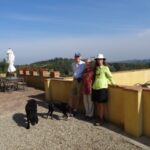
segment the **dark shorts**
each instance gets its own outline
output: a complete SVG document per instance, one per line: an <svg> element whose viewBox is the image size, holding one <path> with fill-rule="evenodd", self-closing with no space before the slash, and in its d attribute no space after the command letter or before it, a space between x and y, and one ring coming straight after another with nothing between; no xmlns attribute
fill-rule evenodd
<svg viewBox="0 0 150 150"><path fill-rule="evenodd" d="M96 90L92 89L92 100L93 102L102 103L106 103L108 100L108 89L100 89Z"/></svg>

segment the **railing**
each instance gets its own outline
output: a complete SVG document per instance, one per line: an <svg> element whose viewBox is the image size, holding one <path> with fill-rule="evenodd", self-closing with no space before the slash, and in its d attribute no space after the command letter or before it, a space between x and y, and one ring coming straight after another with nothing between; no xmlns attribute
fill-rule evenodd
<svg viewBox="0 0 150 150"><path fill-rule="evenodd" d="M24 81L24 78L18 77L0 77L0 91L3 92L9 91L24 90L25 89L25 85L26 85Z"/></svg>

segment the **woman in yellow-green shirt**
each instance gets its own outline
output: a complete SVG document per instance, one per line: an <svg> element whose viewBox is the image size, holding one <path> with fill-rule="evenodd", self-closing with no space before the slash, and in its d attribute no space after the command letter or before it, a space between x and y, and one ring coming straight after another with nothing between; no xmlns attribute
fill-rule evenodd
<svg viewBox="0 0 150 150"><path fill-rule="evenodd" d="M92 101L95 102L96 106L96 112L99 118L95 123L95 125L102 125L104 121L104 113L106 108L105 104L107 103L108 99L108 85L109 83L113 84L112 75L110 71L108 66L106 64L106 60L103 54L98 54L96 58L95 59L95 66L94 75L94 79L92 87Z"/></svg>

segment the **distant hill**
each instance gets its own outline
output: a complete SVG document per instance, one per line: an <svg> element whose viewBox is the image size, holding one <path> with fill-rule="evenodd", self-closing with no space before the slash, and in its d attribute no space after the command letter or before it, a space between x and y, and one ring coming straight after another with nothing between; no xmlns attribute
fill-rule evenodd
<svg viewBox="0 0 150 150"><path fill-rule="evenodd" d="M61 75L64 76L71 75L72 69L71 64L73 63L73 59L63 58L55 58L53 59L52 59L44 61L37 62L30 64L30 67L39 68L47 68L51 71L52 70L60 71Z"/></svg>
<svg viewBox="0 0 150 150"><path fill-rule="evenodd" d="M145 64L150 63L150 59L144 59L142 60L138 59L134 59L132 60L125 60L113 62L111 63L124 63L135 64L144 63Z"/></svg>
<svg viewBox="0 0 150 150"><path fill-rule="evenodd" d="M150 68L150 59L146 59L142 60L135 59L133 60L129 60L121 61L113 62L109 63L111 67L112 71L123 71L128 70L143 69Z"/></svg>
<svg viewBox="0 0 150 150"><path fill-rule="evenodd" d="M72 69L71 64L73 63L73 59L65 58L56 58L52 59L43 61L35 62L31 64L27 65L22 65L17 67L23 67L23 66L27 67L40 68L48 68L50 71L55 70L60 71L60 72L62 76L66 76L71 75L72 71ZM108 64L112 72L121 71L129 70L142 69L150 68L150 59L139 60L133 59L135 60L129 60L113 62L108 62Z"/></svg>

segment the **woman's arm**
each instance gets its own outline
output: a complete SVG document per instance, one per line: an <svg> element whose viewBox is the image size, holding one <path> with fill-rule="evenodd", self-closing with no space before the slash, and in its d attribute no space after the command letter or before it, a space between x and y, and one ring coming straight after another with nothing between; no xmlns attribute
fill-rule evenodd
<svg viewBox="0 0 150 150"><path fill-rule="evenodd" d="M106 69L105 74L107 78L110 82L111 84L115 84L112 77L112 73L110 71L109 67L106 67Z"/></svg>

